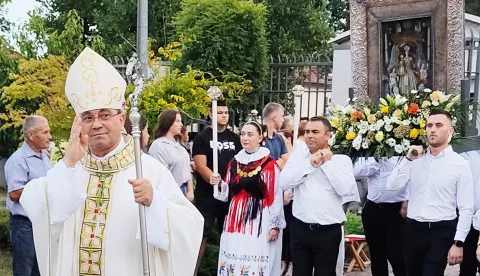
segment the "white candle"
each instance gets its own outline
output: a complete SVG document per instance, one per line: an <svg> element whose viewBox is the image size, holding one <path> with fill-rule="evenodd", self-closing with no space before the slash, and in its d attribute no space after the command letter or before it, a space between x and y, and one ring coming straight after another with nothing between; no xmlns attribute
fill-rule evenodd
<svg viewBox="0 0 480 276"><path fill-rule="evenodd" d="M217 127L218 129L217 120L217 101L213 99L212 104L212 121L213 141L212 149L213 151L213 172L214 174L218 174L218 132Z"/></svg>

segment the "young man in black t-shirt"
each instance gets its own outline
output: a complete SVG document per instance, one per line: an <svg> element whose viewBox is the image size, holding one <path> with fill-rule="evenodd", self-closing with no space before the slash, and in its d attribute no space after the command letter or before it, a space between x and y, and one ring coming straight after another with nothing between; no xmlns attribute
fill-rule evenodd
<svg viewBox="0 0 480 276"><path fill-rule="evenodd" d="M203 237L196 269L194 275L197 275L198 269L204 253L207 240L212 236L212 230L216 219L219 232L221 233L223 228L223 223L228 210L228 203L219 201L213 197L213 188L211 179L216 177L213 173L213 132L210 126L197 135L194 140L192 150L192 154L196 168L196 172L195 205L204 217L204 230ZM242 149L239 136L227 128L229 119L228 107L224 101L217 101L217 120L218 142L217 146L218 150L218 172L223 179L226 173L228 164L233 157Z"/></svg>

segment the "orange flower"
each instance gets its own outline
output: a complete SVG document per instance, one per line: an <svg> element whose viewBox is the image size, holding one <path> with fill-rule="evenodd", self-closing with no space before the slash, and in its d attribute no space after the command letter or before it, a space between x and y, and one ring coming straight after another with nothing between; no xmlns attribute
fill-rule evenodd
<svg viewBox="0 0 480 276"><path fill-rule="evenodd" d="M362 113L359 111L354 111L351 116L352 119L356 119L361 120L363 117Z"/></svg>
<svg viewBox="0 0 480 276"><path fill-rule="evenodd" d="M407 112L409 114L416 115L419 109L419 108L418 104L414 103L413 103L409 105Z"/></svg>

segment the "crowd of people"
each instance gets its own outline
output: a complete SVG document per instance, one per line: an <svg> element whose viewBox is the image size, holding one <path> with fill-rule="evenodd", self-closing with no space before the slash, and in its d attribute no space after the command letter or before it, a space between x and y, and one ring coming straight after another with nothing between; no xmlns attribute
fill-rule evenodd
<svg viewBox="0 0 480 276"><path fill-rule="evenodd" d="M5 172L8 186L7 207L10 213L14 276L47 275L142 275L142 250L140 243L138 204L146 205L147 253L150 275L197 275L215 226L220 235L217 275L309 276L343 275L345 204L360 201L356 181L368 180L368 199L363 209L362 220L371 258L372 276L388 276L388 262L396 276L442 276L447 265L461 264L461 275L477 275L480 219L475 213L479 207L479 175L480 151L457 154L449 144L453 131L451 114L441 110L432 111L427 124L428 148L412 146L405 157L375 159L362 157L354 163L349 156L333 153L329 145L331 126L327 117L302 118L295 138L292 118L286 117L283 105L269 102L263 109L262 122L250 121L243 124L238 134L229 128L229 110L225 101L218 101L216 118L217 134L211 126L204 129L190 142L180 113L175 110L164 110L159 115L151 144L146 118L140 120L143 178L137 180L131 122L126 115L125 98L105 93L92 100L89 88L100 91L125 90L126 84L115 68L88 47L80 55L70 69L66 83L66 94L76 113L65 155L53 168L47 153L52 138L47 119L37 115L27 116L23 126L24 144L6 161ZM94 80L83 77L91 67L101 76ZM218 151L218 173L214 173L213 151ZM218 142L213 144L215 134Z"/></svg>

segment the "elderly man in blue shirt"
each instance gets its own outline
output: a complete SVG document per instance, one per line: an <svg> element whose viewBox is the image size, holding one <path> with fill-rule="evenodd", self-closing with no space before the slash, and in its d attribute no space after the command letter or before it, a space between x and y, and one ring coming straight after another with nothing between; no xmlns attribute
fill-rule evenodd
<svg viewBox="0 0 480 276"><path fill-rule="evenodd" d="M21 205L19 201L21 195L24 187L30 180L46 176L47 172L52 166L46 150L49 146L52 139L48 122L44 117L33 115L25 119L23 127L24 143L7 161L5 165L5 173L8 189L8 193L6 205L10 213L10 230L12 246L13 268L14 276L40 276L36 258L33 236L32 225Z"/></svg>

